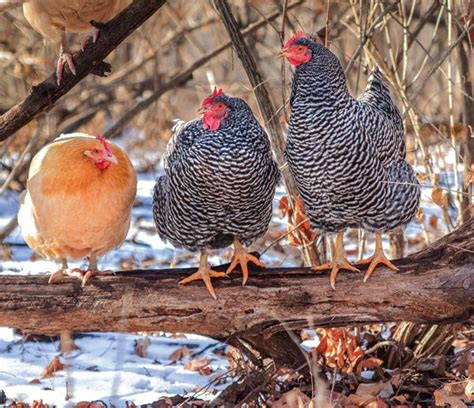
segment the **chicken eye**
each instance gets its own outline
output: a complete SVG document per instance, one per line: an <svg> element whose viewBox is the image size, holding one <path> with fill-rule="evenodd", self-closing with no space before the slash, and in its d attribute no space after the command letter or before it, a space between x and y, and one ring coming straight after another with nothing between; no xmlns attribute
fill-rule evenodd
<svg viewBox="0 0 474 408"><path fill-rule="evenodd" d="M99 151L96 147L94 150L93 148L93 153L96 154L100 153L99 152Z"/></svg>
<svg viewBox="0 0 474 408"><path fill-rule="evenodd" d="M297 48L297 52L303 52L304 51L304 47L302 46L298 46Z"/></svg>
<svg viewBox="0 0 474 408"><path fill-rule="evenodd" d="M219 109L222 109L226 106L222 103L219 103L215 106Z"/></svg>

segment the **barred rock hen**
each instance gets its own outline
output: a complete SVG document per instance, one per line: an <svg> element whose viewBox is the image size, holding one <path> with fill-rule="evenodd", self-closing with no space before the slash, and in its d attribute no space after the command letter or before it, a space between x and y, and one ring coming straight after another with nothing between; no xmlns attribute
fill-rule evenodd
<svg viewBox="0 0 474 408"><path fill-rule="evenodd" d="M296 67L292 84L291 105L292 109L286 146L286 156L313 226L329 233L337 233L336 245L332 255L332 261L315 269L331 269L331 285L334 289L337 272L341 269L358 270L345 259L343 244L343 232L348 227L363 228L376 233L376 250L374 256L362 262L371 263L363 281L368 279L378 263L383 263L393 269L397 268L385 257L381 244L381 233L409 223L416 213L420 197L420 187L412 168L405 160L405 146L402 120L378 69L374 68L365 92L357 99L351 96L346 85L346 79L340 62L332 52L303 33L299 33L289 39L281 53Z"/></svg>
<svg viewBox="0 0 474 408"><path fill-rule="evenodd" d="M160 236L177 247L183 247L192 251L201 250L199 271L179 283L183 284L202 278L212 298L217 299L210 277L223 277L240 264L243 274L243 285L248 279L248 261L263 267L262 262L245 251L243 245L249 245L266 232L272 213L272 202L279 177L278 167L273 159L266 134L253 115L248 105L241 99L224 94L222 90L215 91L203 101L200 111L204 117L186 123L182 121L176 124L164 158L165 175L158 178L154 192L154 219ZM213 271L208 264L208 250L226 247L234 243L234 256L226 274Z"/></svg>
<svg viewBox="0 0 474 408"><path fill-rule="evenodd" d="M93 20L97 22L106 23L123 10L132 0L25 0L23 6L23 12L26 19L34 29L46 38L56 43L60 43L60 55L57 63L56 72L58 85L61 81L64 67L67 64L72 74L76 73L73 56L69 49L66 38L66 31L79 33L91 31L81 40L81 49L83 50L91 39L95 43L99 34L99 30L94 28L90 23Z"/></svg>
<svg viewBox="0 0 474 408"><path fill-rule="evenodd" d="M18 221L23 236L27 244L45 258L62 260L62 268L51 275L50 282L57 281L63 274L81 278L83 287L97 272L96 258L121 245L124 241L130 225L131 209L135 198L137 181L135 172L125 152L115 145L106 141L102 136L94 137L80 132L61 136L40 150L31 162L26 191L21 198ZM79 259L89 256L89 266L86 272L77 269L69 270L67 264L67 258Z"/></svg>

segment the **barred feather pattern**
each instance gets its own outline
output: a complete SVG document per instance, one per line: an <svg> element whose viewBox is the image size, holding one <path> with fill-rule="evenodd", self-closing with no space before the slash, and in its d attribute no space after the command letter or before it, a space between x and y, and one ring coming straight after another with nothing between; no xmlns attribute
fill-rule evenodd
<svg viewBox="0 0 474 408"><path fill-rule="evenodd" d="M230 245L235 237L245 245L249 245L266 232L272 215L272 203L279 176L278 166L273 159L267 136L244 101L238 98L223 95L215 98L215 102L223 101L229 108L229 113L217 131L205 130L201 118L188 122L178 122L173 129L174 133L170 140L164 156L165 175L159 178L154 189L154 220L161 238L170 241L174 246L194 250L221 248Z"/></svg>
<svg viewBox="0 0 474 408"><path fill-rule="evenodd" d="M310 61L297 67L293 78L291 101L292 110L286 146L286 156L313 226L328 232L339 232L348 227L361 227L373 231L387 231L409 222L416 213L420 197L420 187L412 168L405 160L405 147L403 125L400 115L390 96L379 69L374 68L365 92L357 99L350 95L342 67L336 56L326 48L307 38L299 38L294 42L311 48L313 56Z"/></svg>

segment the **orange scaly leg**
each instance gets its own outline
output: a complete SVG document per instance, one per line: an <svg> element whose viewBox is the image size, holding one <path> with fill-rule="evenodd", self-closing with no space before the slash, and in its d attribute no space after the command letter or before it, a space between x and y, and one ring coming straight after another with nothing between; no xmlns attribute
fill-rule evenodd
<svg viewBox="0 0 474 408"><path fill-rule="evenodd" d="M382 263L390 269L398 271L398 268L388 259L384 253L382 243L382 232L376 232L376 240L375 251L374 255L366 259L361 260L355 263L358 265L370 264L363 281L366 282L370 277L378 264Z"/></svg>
<svg viewBox="0 0 474 408"><path fill-rule="evenodd" d="M244 248L238 239L234 239L233 246L234 244L234 252L232 261L225 274L228 275L235 269L238 264L240 264L243 275L243 280L242 285L245 285L248 279L249 275L248 266L248 262L251 262L256 265L260 267L265 268L265 264L256 257L246 252Z"/></svg>
<svg viewBox="0 0 474 408"><path fill-rule="evenodd" d="M218 300L211 282L211 277L219 278L220 277L224 277L227 275L223 272L217 272L211 269L208 263L208 254L206 250L201 251L200 264L197 272L186 278L181 280L179 284L183 285L190 282L197 280L203 280L206 287L212 297L216 300Z"/></svg>
<svg viewBox="0 0 474 408"><path fill-rule="evenodd" d="M337 274L341 268L343 269L355 272L361 272L349 263L345 256L343 238L344 235L343 232L338 232L336 238L336 246L332 245L332 258L331 262L326 263L322 265L312 267L313 270L320 270L331 269L330 280L330 284L333 290L335 290L335 286Z"/></svg>

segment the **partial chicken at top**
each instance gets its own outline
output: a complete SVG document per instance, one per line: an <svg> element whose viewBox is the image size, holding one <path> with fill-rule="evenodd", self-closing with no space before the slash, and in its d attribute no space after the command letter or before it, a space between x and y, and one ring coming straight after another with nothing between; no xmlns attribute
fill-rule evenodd
<svg viewBox="0 0 474 408"><path fill-rule="evenodd" d="M374 256L361 262L370 264L364 280L368 279L377 265L383 263L392 269L397 269L383 253L381 234L407 224L416 214L420 199L420 186L412 168L405 160L406 152L402 120L378 67L374 67L364 93L357 100L349 93L343 69L338 59L328 48L304 33L298 33L287 41L281 53L295 68L292 85L290 122L286 146L286 154L289 166L294 176L312 226L328 233L336 233L336 242L332 252L332 261L315 269L331 269L330 283L334 289L337 274L340 269L357 270L345 257L343 243L343 233L347 227L362 228L376 233L376 251Z"/></svg>
<svg viewBox="0 0 474 408"><path fill-rule="evenodd" d="M225 95L222 90L215 91L203 101L200 111L204 117L188 122L179 121L174 128L174 133L168 145L164 158L165 175L157 180L154 195L154 219L160 236L177 247L183 247L191 251L201 250L199 271L179 283L183 284L195 280L202 279L212 297L217 298L211 282L211 277L225 277L226 273L213 271L207 262L209 250L234 245L234 256L227 275L240 263L243 274L243 285L248 280L248 262L264 267L259 259L246 252L244 247L252 243L266 232L272 215L272 203L279 174L277 164L273 159L267 135L254 116L249 106L242 99Z"/></svg>
<svg viewBox="0 0 474 408"><path fill-rule="evenodd" d="M50 282L55 282L65 275L81 278L83 287L97 272L97 258L122 244L125 239L130 226L132 206L136 195L137 179L132 165L124 151L101 136L96 137L81 133L62 135L51 143L42 148L32 160L27 181L27 190L21 195L18 222L23 236L27 244L45 258L60 261L63 267L51 275ZM89 265L86 271L68 268L67 259L80 259L89 257Z"/></svg>
<svg viewBox="0 0 474 408"><path fill-rule="evenodd" d="M57 83L60 84L62 77L65 64L74 75L76 71L73 58L73 54L68 45L67 38L67 32L81 33L88 32L81 42L81 49L83 50L91 40L95 43L100 31L91 25L91 21L106 23L118 14L131 3L131 0L28 0L23 3L23 12L26 19L34 29L47 39L60 44L60 53L56 68Z"/></svg>

